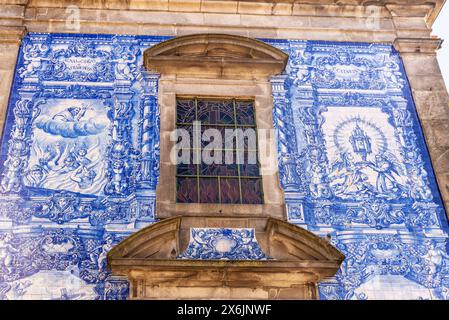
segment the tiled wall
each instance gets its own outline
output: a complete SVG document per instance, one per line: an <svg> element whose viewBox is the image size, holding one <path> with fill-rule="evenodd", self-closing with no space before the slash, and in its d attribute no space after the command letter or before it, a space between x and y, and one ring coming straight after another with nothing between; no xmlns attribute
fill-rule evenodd
<svg viewBox="0 0 449 320"><path fill-rule="evenodd" d="M29 34L22 43L1 147L0 244L0 299L121 299L127 296L127 282L110 276L106 269L106 253L121 239L155 220L154 203L158 172L159 131L157 101L157 76L142 69L142 51L166 38L131 36ZM285 190L289 220L320 235L331 234L333 243L347 256L337 276L320 285L321 299L377 299L382 298L445 299L448 295L447 223L400 57L390 45L265 40L289 54L290 58L285 74L272 78L275 126L278 134L281 184Z"/></svg>

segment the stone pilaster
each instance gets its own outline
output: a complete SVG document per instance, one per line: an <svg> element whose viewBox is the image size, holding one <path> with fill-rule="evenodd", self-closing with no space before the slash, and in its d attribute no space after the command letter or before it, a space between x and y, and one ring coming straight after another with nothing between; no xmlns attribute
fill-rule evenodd
<svg viewBox="0 0 449 320"><path fill-rule="evenodd" d="M23 25L23 19L25 11L25 7L28 1L22 0L8 0L1 3L0 8L0 134L3 129L10 92L19 48L21 40L27 31Z"/></svg>
<svg viewBox="0 0 449 320"><path fill-rule="evenodd" d="M434 38L414 39L398 38L395 42L395 47L401 54L412 91L413 96L424 133L436 176L447 212L449 212L449 141L448 137L449 129L449 97L436 56L436 52L441 46L442 40Z"/></svg>

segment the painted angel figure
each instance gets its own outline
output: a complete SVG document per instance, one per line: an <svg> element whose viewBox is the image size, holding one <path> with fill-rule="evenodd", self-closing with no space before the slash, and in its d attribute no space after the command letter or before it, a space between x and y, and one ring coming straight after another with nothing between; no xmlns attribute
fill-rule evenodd
<svg viewBox="0 0 449 320"><path fill-rule="evenodd" d="M112 248L114 248L114 237L110 235L109 235L105 237L105 239L106 243L101 246L101 251L98 257L98 265L101 269L102 266L106 266L107 256L108 258L108 252L111 251Z"/></svg>
<svg viewBox="0 0 449 320"><path fill-rule="evenodd" d="M298 52L296 54L299 59L300 63L296 63L294 58L290 60L290 65L293 70L295 70L296 75L293 82L295 85L309 81L312 75L312 68L311 66L313 58L311 54L307 52L302 53Z"/></svg>
<svg viewBox="0 0 449 320"><path fill-rule="evenodd" d="M429 280L433 280L436 274L440 274L441 269L443 266L443 264L447 264L449 257L446 251L442 249L438 246L436 241L429 240L425 242L429 248L424 256L422 256L425 260L427 266L429 270Z"/></svg>
<svg viewBox="0 0 449 320"><path fill-rule="evenodd" d="M86 148L81 148L75 153L74 157L77 165L76 169L70 177L73 181L77 182L80 188L86 188L92 185L93 180L96 176L96 174L92 169L90 165L92 162L87 156L87 152L88 152Z"/></svg>
<svg viewBox="0 0 449 320"><path fill-rule="evenodd" d="M48 60L45 56L50 49L48 45L42 44L26 44L23 49L24 55L24 67L20 68L18 72L21 78L24 78L32 76L36 76L36 73L40 70L43 61Z"/></svg>
<svg viewBox="0 0 449 320"><path fill-rule="evenodd" d="M19 253L19 250L14 247L11 243L13 236L11 233L7 233L0 237L0 269L6 274L10 274L13 272L12 267L13 269L14 255L15 253Z"/></svg>
<svg viewBox="0 0 449 320"><path fill-rule="evenodd" d="M21 173L24 169L26 164L21 158L17 157L13 157L5 160L4 166L8 169L4 175L3 179L1 183L2 191L5 192L16 192L20 191L21 187Z"/></svg>
<svg viewBox="0 0 449 320"><path fill-rule="evenodd" d="M372 68L372 72L378 72L383 75L383 77L387 86L393 88L399 88L399 89L404 87L404 81L402 78L402 76L399 63L396 62L390 59L392 58L384 55L382 59L377 60L376 66Z"/></svg>
<svg viewBox="0 0 449 320"><path fill-rule="evenodd" d="M126 79L128 80L133 78L135 73L137 69L136 63L139 49L133 46L127 47L117 46L114 50L115 57L117 58L112 61L116 62L116 67L115 69L117 77L121 79Z"/></svg>
<svg viewBox="0 0 449 320"><path fill-rule="evenodd" d="M43 150L43 155L38 160L38 165L42 170L44 174L47 174L56 167L57 164L56 164L60 157L60 154L59 149L56 148L52 145L46 145L44 152ZM58 142L54 145L59 148L59 142Z"/></svg>

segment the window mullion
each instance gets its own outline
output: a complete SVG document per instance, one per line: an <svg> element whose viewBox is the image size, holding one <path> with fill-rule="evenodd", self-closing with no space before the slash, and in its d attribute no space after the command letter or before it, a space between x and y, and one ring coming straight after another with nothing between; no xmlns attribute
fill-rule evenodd
<svg viewBox="0 0 449 320"><path fill-rule="evenodd" d="M236 157L236 161L238 177L239 191L240 201L241 205L243 203L243 199L241 181L241 175L240 164L238 160L237 162L237 148L238 150L237 143L237 135L236 137L235 146L234 150ZM234 119L234 127L236 131L235 131L236 133L238 128L237 125L237 118L236 101L237 100L233 99L233 103Z"/></svg>
<svg viewBox="0 0 449 320"><path fill-rule="evenodd" d="M200 164L196 164L196 169L197 177L196 175L197 187L197 199L198 203L201 203L200 181L200 171L201 161L200 162ZM195 121L198 121L198 101L195 97L194 101L195 107ZM192 134L194 129L193 124L192 125ZM199 152L196 148L194 152ZM199 158L200 159L201 159L201 154Z"/></svg>

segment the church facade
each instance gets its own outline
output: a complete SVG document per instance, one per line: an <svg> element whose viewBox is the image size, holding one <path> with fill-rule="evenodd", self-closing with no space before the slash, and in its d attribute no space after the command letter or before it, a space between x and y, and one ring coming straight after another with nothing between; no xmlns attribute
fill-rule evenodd
<svg viewBox="0 0 449 320"><path fill-rule="evenodd" d="M0 105L3 122L0 159L0 299L164 299L213 297L251 299L449 299L448 208L449 200L449 140L446 135L449 117L449 98L435 57L442 40L431 36L431 27L445 1L375 1L368 6L361 1L316 1L215 1L211 0L105 1L65 1L9 0L0 5ZM251 138L243 139L244 159L257 158L255 162L209 163L195 162L195 155L205 155L204 150L227 130L256 130L253 147ZM173 146L180 146L180 128L188 137L182 148L190 152L186 163L173 163ZM214 146L216 151L238 158L240 147Z"/></svg>

